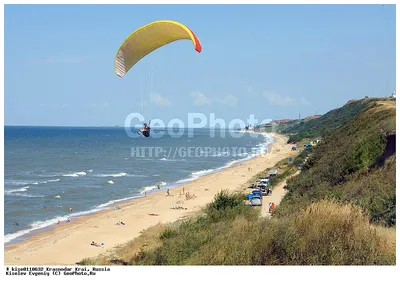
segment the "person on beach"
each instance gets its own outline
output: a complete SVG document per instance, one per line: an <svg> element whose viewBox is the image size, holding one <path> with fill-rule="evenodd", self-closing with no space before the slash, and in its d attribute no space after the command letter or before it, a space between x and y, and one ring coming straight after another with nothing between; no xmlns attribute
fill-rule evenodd
<svg viewBox="0 0 400 282"><path fill-rule="evenodd" d="M183 185L182 191L183 189L183 195L185 193L185 189Z"/></svg>
<svg viewBox="0 0 400 282"><path fill-rule="evenodd" d="M170 196L170 193L168 188L167 191L167 196Z"/></svg>
<svg viewBox="0 0 400 282"><path fill-rule="evenodd" d="M73 207L69 206L69 212L72 213L72 208Z"/></svg>
<svg viewBox="0 0 400 282"><path fill-rule="evenodd" d="M274 202L273 204L272 202L271 205L269 207L269 212L271 213L275 206Z"/></svg>
<svg viewBox="0 0 400 282"><path fill-rule="evenodd" d="M157 185L158 190L160 190L160 184Z"/></svg>
<svg viewBox="0 0 400 282"><path fill-rule="evenodd" d="M91 245L93 246L100 247L104 246L104 243L99 244L93 241L92 241Z"/></svg>

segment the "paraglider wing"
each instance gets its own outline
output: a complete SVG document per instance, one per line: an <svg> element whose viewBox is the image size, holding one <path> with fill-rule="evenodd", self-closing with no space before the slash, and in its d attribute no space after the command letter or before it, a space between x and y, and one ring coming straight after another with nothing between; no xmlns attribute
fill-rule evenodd
<svg viewBox="0 0 400 282"><path fill-rule="evenodd" d="M122 44L117 52L114 64L115 71L118 76L122 77L139 61L144 57L153 51L165 45L175 41L184 39L191 40L193 43L196 51L200 53L202 49L200 42L197 37L189 28L182 24L174 21L162 20L150 23L138 29L128 36Z"/></svg>

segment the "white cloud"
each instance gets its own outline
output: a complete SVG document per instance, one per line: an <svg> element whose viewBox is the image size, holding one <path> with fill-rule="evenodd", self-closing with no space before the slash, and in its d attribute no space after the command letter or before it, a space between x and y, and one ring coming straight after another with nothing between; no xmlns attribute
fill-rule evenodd
<svg viewBox="0 0 400 282"><path fill-rule="evenodd" d="M149 94L150 100L150 102L161 106L168 106L173 104L166 98L162 96L158 93L153 92Z"/></svg>
<svg viewBox="0 0 400 282"><path fill-rule="evenodd" d="M202 93L198 91L193 91L191 94L192 98L194 98L194 104L199 105L207 104L211 105L212 103L211 99L206 96Z"/></svg>
<svg viewBox="0 0 400 282"><path fill-rule="evenodd" d="M235 96L231 95L228 95L222 99L218 98L214 98L214 100L218 103L225 105L232 106L232 107L236 106L238 100Z"/></svg>
<svg viewBox="0 0 400 282"><path fill-rule="evenodd" d="M206 95L201 92L197 91L192 91L191 95L194 100L194 104L199 105L204 105L206 104L211 105L214 103L231 106L231 107L235 107L237 104L238 100L235 96L231 95L228 95L223 98L214 97L212 98L207 97Z"/></svg>
<svg viewBox="0 0 400 282"><path fill-rule="evenodd" d="M295 98L287 97L289 96L284 97L276 93L269 91L265 91L262 95L267 98L270 104L281 105L283 105L292 104L296 102L296 100Z"/></svg>

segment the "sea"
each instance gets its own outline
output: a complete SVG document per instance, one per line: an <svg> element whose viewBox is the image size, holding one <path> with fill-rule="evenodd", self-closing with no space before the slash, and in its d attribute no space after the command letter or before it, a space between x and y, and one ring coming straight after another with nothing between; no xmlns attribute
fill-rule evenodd
<svg viewBox="0 0 400 282"><path fill-rule="evenodd" d="M5 245L26 240L30 236L51 228L59 221L71 220L106 209L111 209L124 202L156 192L158 184L161 190L172 189L180 184L189 182L202 176L218 171L254 157L258 154L267 152L269 144L273 142L273 136L222 129L185 129L177 134L168 129L154 129L154 136L147 138L136 134L134 130L122 127L39 127L5 126L4 131L4 239Z"/></svg>

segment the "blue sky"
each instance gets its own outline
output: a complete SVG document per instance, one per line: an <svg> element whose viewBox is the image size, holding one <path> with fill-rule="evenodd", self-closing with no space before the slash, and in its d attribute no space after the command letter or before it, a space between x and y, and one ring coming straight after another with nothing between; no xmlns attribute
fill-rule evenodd
<svg viewBox="0 0 400 282"><path fill-rule="evenodd" d="M322 114L353 99L388 96L395 88L395 5L389 5L143 5L5 5L5 125L47 125L106 126L123 125L127 116L135 112L143 113L146 119L160 118L166 123L175 118L182 119L186 125L188 113L199 112L208 116L212 113L228 122L233 119L246 120L252 113L259 120L302 117L317 113ZM143 59L121 79L114 72L114 57L122 41L138 27L159 19L168 19L182 22L194 31L202 43L203 51L199 55L188 40L178 41L159 49Z"/></svg>

